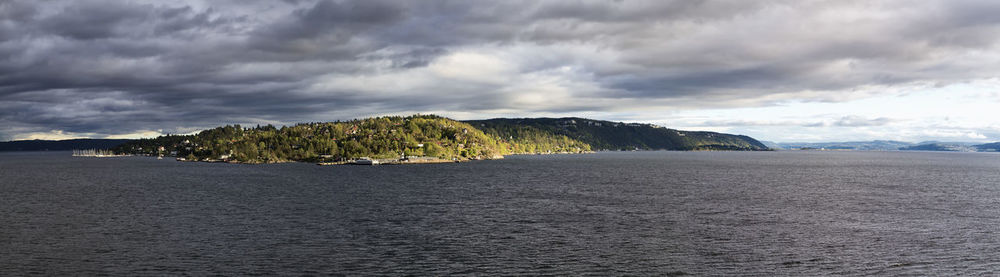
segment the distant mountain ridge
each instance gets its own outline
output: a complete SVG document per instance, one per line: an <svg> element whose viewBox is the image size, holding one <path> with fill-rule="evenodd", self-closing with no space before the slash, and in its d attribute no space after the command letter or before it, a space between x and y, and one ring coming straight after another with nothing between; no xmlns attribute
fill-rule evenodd
<svg viewBox="0 0 1000 277"><path fill-rule="evenodd" d="M935 143L929 143L927 144L923 144L900 148L899 150L908 151L944 151L967 152L976 152L977 150L975 147L971 146L951 144Z"/></svg>
<svg viewBox="0 0 1000 277"><path fill-rule="evenodd" d="M815 142L811 143L801 142L775 143L782 149L814 149L837 150L852 150L875 151L888 151L899 150L900 148L913 146L917 144L908 142L888 140L874 140L872 141L859 141L837 142Z"/></svg>
<svg viewBox="0 0 1000 277"><path fill-rule="evenodd" d="M983 144L979 144L968 142L951 142L927 141L915 143L909 142L886 140L876 140L872 141L832 142L796 143L780 143L766 142L772 144L770 147L777 149L800 150L848 150L871 151L941 151L964 152L995 152L1000 151L1000 142Z"/></svg>
<svg viewBox="0 0 1000 277"><path fill-rule="evenodd" d="M132 141L128 139L72 139L68 140L25 140L0 142L0 151L65 151L77 149L109 149L122 144Z"/></svg>
<svg viewBox="0 0 1000 277"><path fill-rule="evenodd" d="M923 143L909 147L901 148L898 150L915 151L941 151L964 152L995 152L1000 151L1000 142L981 144L954 142L949 143L947 142L932 142L930 143Z"/></svg>
<svg viewBox="0 0 1000 277"><path fill-rule="evenodd" d="M653 124L616 122L573 117L563 118L499 118L483 120L471 120L463 121L489 134L504 138L514 138L523 133L538 132L567 137L587 144L596 150L722 150L758 151L771 150L766 145L749 136L699 131L685 131L661 127Z"/></svg>
<svg viewBox="0 0 1000 277"><path fill-rule="evenodd" d="M991 143L975 145L974 147L976 147L978 151L985 152L996 152L1000 151L1000 142L993 142L995 143Z"/></svg>

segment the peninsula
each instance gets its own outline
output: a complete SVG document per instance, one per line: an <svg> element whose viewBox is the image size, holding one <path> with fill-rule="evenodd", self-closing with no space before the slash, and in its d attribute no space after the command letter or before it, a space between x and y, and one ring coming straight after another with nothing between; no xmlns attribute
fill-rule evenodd
<svg viewBox="0 0 1000 277"><path fill-rule="evenodd" d="M304 162L335 163L363 158L401 161L410 160L431 162L438 161L459 161L501 158L507 154L585 153L595 150L769 150L765 146L751 137L709 132L689 132L663 128L656 125L602 121L578 118L497 119L469 121L458 121L434 115L414 115L409 117L392 116L319 123L304 123L279 128L271 125L246 128L237 124L207 130L191 135L168 135L155 138L135 140L112 148L116 153L145 155L174 156L190 161L219 161L239 163L272 163L298 161Z"/></svg>

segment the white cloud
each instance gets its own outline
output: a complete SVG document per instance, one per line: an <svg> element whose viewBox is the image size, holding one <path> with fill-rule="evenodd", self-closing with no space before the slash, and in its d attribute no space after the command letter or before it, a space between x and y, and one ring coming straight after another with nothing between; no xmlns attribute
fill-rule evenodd
<svg viewBox="0 0 1000 277"><path fill-rule="evenodd" d="M36 132L20 134L12 140L62 140L69 139L88 138L92 136L92 133L67 133L61 130L52 130L47 132Z"/></svg>
<svg viewBox="0 0 1000 277"><path fill-rule="evenodd" d="M469 52L457 52L439 58L434 61L428 66L428 70L436 76L447 81L472 82L496 85L501 85L510 81L519 72L515 65L494 56L484 54Z"/></svg>
<svg viewBox="0 0 1000 277"><path fill-rule="evenodd" d="M141 131L133 133L123 134L119 134L107 136L104 138L111 139L129 139L150 138L154 138L159 136L166 135L160 130L144 130L146 131Z"/></svg>

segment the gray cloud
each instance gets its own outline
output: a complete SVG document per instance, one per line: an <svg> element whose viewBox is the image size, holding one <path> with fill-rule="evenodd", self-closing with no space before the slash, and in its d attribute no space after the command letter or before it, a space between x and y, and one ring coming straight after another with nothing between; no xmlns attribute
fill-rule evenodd
<svg viewBox="0 0 1000 277"><path fill-rule="evenodd" d="M834 126L843 127L850 127L873 126L882 126L888 124L894 120L888 118L882 117L871 119L862 117L852 116L843 117L833 123Z"/></svg>
<svg viewBox="0 0 1000 277"><path fill-rule="evenodd" d="M897 121L886 117L870 118L855 116L845 116L834 120L821 121L803 124L800 126L807 127L861 127L882 126Z"/></svg>
<svg viewBox="0 0 1000 277"><path fill-rule="evenodd" d="M751 120L714 120L704 121L691 126L718 127L736 127L759 126L777 126L792 127L796 126L807 127L860 127L881 126L900 121L885 117L871 118L851 115L853 116L843 116L838 118L823 120L781 120L773 121Z"/></svg>
<svg viewBox="0 0 1000 277"><path fill-rule="evenodd" d="M0 2L0 134L15 138L21 134L57 130L102 136L161 129L173 133L231 123L286 123L333 120L388 113L440 111L499 114L574 114L631 110L768 105L778 100L831 101L850 99L852 90L926 83L940 85L998 76L996 58L1000 5L991 1L668 1L250 1L36 1L12 0ZM834 126L880 126L890 119L844 118L823 124Z"/></svg>

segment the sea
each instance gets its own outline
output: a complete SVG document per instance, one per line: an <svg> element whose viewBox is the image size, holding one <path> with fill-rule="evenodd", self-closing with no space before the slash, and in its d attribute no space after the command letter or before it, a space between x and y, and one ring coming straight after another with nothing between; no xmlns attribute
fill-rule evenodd
<svg viewBox="0 0 1000 277"><path fill-rule="evenodd" d="M147 157L75 158L68 152L0 152L0 276L42 275L51 276L107 275L118 276L207 275L242 276L307 275L413 275L420 276L465 275L813 276L817 275L1000 276L1000 153L788 151L764 152L602 152L593 154L509 156L505 159L449 164L353 166L321 166L305 163L253 165L178 162Z"/></svg>

